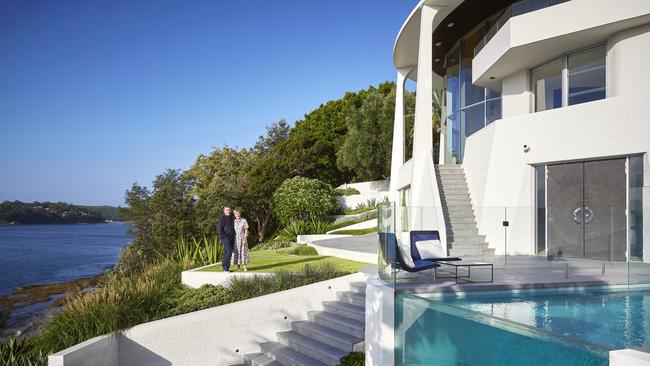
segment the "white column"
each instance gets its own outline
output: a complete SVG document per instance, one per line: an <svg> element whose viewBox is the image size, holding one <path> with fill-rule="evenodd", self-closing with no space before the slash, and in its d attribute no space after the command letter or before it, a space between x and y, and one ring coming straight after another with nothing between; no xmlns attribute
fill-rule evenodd
<svg viewBox="0 0 650 366"><path fill-rule="evenodd" d="M440 100L440 109L441 113L440 120L440 127L439 150L438 154L439 158L439 164L443 165L447 163L446 154L446 106L444 102L445 94L446 92L443 86L442 100Z"/></svg>
<svg viewBox="0 0 650 366"><path fill-rule="evenodd" d="M433 19L439 9L424 5L421 12L418 55L416 97L413 151L413 174L411 192L412 217L409 218L409 225L411 230L438 230L444 247L446 249L446 231L433 160L433 148L432 121L433 117L432 104L433 80L432 43Z"/></svg>
<svg viewBox="0 0 650 366"><path fill-rule="evenodd" d="M409 71L406 69L397 69L396 89L395 108L392 147L390 186L390 190L392 197L391 201L397 202L399 205L400 199L398 191L398 185L400 168L405 163L405 122L404 118L405 114L404 97L405 83Z"/></svg>

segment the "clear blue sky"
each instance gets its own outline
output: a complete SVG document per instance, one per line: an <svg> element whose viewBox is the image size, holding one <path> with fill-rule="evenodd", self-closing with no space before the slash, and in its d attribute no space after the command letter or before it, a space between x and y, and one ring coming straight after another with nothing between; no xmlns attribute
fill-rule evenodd
<svg viewBox="0 0 650 366"><path fill-rule="evenodd" d="M61 201L83 204L123 204L124 191L134 182L149 185L157 174L168 168L186 169L198 155L224 145L250 147L269 123L284 118L292 124L327 100L339 98L345 93L394 79L392 49L396 33L417 0L275 0L271 1L217 0L135 0L46 0L42 1L0 0L0 200Z"/></svg>

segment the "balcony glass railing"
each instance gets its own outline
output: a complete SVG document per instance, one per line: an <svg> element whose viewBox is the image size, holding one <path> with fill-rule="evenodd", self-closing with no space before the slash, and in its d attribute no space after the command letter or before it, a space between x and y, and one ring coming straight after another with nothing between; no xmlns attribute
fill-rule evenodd
<svg viewBox="0 0 650 366"><path fill-rule="evenodd" d="M523 0L513 4L504 10L502 15L498 19L494 25L489 29L483 38L474 49L474 55L475 57L511 17L517 16L566 2L571 0Z"/></svg>

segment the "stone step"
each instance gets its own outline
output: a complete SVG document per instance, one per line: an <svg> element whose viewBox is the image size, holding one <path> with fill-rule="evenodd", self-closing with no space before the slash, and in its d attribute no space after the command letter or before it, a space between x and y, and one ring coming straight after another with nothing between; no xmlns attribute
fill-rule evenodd
<svg viewBox="0 0 650 366"><path fill-rule="evenodd" d="M365 335L365 323L354 319L348 318L335 314L323 311L310 311L308 314L310 320L320 325L340 331L356 337L363 338Z"/></svg>
<svg viewBox="0 0 650 366"><path fill-rule="evenodd" d="M322 303L323 305L324 311L335 314L362 322L366 321L365 320L365 309L364 307L342 302L338 301L327 301Z"/></svg>
<svg viewBox="0 0 650 366"><path fill-rule="evenodd" d="M473 211L473 205L472 207L471 202L468 198L467 200L459 200L448 202L444 202L442 203L442 207L443 211L448 210L460 210L464 209Z"/></svg>
<svg viewBox="0 0 650 366"><path fill-rule="evenodd" d="M357 337L310 321L297 321L292 323L292 330L303 335L328 344L347 352L352 352L354 349L354 345L363 342L363 338Z"/></svg>
<svg viewBox="0 0 650 366"><path fill-rule="evenodd" d="M475 226L476 224L474 216L470 217L458 217L452 216L454 217L447 217L445 218L447 223L448 224L453 227L457 224L472 224Z"/></svg>
<svg viewBox="0 0 650 366"><path fill-rule="evenodd" d="M476 257L480 258L493 256L495 251L494 249L455 249L452 247L449 251L449 256L457 256L462 258L467 257Z"/></svg>
<svg viewBox="0 0 650 366"><path fill-rule="evenodd" d="M363 307L365 307L365 293L356 292L350 291L346 292L339 292L337 293L337 297L339 301Z"/></svg>
<svg viewBox="0 0 650 366"><path fill-rule="evenodd" d="M460 250L481 250L488 249L488 245L486 242L480 243L468 243L448 242L448 247L453 249Z"/></svg>
<svg viewBox="0 0 650 366"><path fill-rule="evenodd" d="M365 295L366 289L366 282L362 282L358 281L359 282L351 282L349 283L350 289L350 291L359 292L363 292Z"/></svg>
<svg viewBox="0 0 650 366"><path fill-rule="evenodd" d="M278 342L266 342L260 344L261 352L265 355L279 362L285 366L328 366L328 364L302 353L292 349Z"/></svg>
<svg viewBox="0 0 650 366"><path fill-rule="evenodd" d="M457 217L474 217L474 210L470 209L446 209L448 210L443 209L442 212L445 216L446 218Z"/></svg>
<svg viewBox="0 0 650 366"><path fill-rule="evenodd" d="M440 192L443 197L447 197L451 195L464 195L469 197L469 192L467 188L468 187L458 186L452 186L446 185L448 186L440 186L439 189Z"/></svg>
<svg viewBox="0 0 650 366"><path fill-rule="evenodd" d="M449 234L448 232L447 237L447 241L454 242L459 242L465 243L472 242L476 242L480 243L485 242L485 235L471 234L461 234L455 233Z"/></svg>
<svg viewBox="0 0 650 366"><path fill-rule="evenodd" d="M269 357L262 353L253 353L244 355L244 365L251 366L284 366L281 363Z"/></svg>
<svg viewBox="0 0 650 366"><path fill-rule="evenodd" d="M342 357L350 353L314 339L292 331L278 333L278 339L282 345L283 344L301 353L305 354L326 364L331 365L337 365Z"/></svg>
<svg viewBox="0 0 650 366"><path fill-rule="evenodd" d="M460 172L440 173L436 175L437 180L443 182L447 181L452 182L458 182L458 184L466 184L466 179L464 173Z"/></svg>
<svg viewBox="0 0 650 366"><path fill-rule="evenodd" d="M448 170L463 170L462 165L458 164L436 164L435 167L435 169L439 171Z"/></svg>

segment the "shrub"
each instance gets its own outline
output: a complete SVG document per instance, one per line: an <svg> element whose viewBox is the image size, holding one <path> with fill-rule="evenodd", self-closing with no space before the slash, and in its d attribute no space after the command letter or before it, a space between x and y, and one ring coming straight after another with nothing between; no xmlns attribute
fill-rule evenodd
<svg viewBox="0 0 650 366"><path fill-rule="evenodd" d="M4 342L0 342L0 365L7 366L43 366L47 365L47 355L40 350L32 338L26 338L21 341L18 340L14 337L10 337Z"/></svg>
<svg viewBox="0 0 650 366"><path fill-rule="evenodd" d="M341 358L340 362L338 366L364 366L365 364L365 354L362 352L352 352L347 355Z"/></svg>
<svg viewBox="0 0 650 366"><path fill-rule="evenodd" d="M345 188L338 188L334 189L335 194L339 196L348 196L360 194L360 192L356 189L352 187L349 187Z"/></svg>
<svg viewBox="0 0 650 366"><path fill-rule="evenodd" d="M234 277L230 279L227 288L231 301L239 301L276 292L306 285L338 277L346 274L330 263L326 263L318 265L312 265L306 264L297 271L279 271L267 276L255 275L251 277Z"/></svg>
<svg viewBox="0 0 650 366"><path fill-rule="evenodd" d="M227 290L220 286L205 285L197 289L189 289L181 291L181 295L173 300L172 308L167 312L166 316L173 316L183 314L208 308L225 304L230 302Z"/></svg>
<svg viewBox="0 0 650 366"><path fill-rule="evenodd" d="M180 263L191 263L201 265L213 264L221 261L224 249L222 244L218 238L208 239L205 235L202 239L198 240L192 237L191 241L186 240L182 237L177 241L175 251L173 255L169 255L159 254L164 259Z"/></svg>
<svg viewBox="0 0 650 366"><path fill-rule="evenodd" d="M362 210L368 208L368 207L367 203L365 203L361 202L357 204L354 209L357 210Z"/></svg>
<svg viewBox="0 0 650 366"><path fill-rule="evenodd" d="M169 299L177 296L182 288L180 281L180 274L182 270L188 268L188 264L181 264L168 261L159 264L153 265L140 274L128 277L110 275L102 287L94 292L88 292L70 298L63 309L53 317L52 321L37 340L40 347L46 352L55 352L94 337L130 327L134 325L162 318L166 315L171 306Z"/></svg>
<svg viewBox="0 0 650 366"><path fill-rule="evenodd" d="M276 249L286 248L290 247L294 245L291 241L275 240L263 243L258 244L251 249L251 251L265 250Z"/></svg>
<svg viewBox="0 0 650 366"><path fill-rule="evenodd" d="M307 256L318 255L316 249L310 246L306 245L300 245L289 248L281 249L278 252L285 254L303 256Z"/></svg>
<svg viewBox="0 0 650 366"><path fill-rule="evenodd" d="M287 225L293 221L299 220L306 221L336 212L339 206L339 203L333 190L330 185L319 180L300 177L295 177L284 181L280 187L276 190L273 196L274 205L273 212L282 224Z"/></svg>
<svg viewBox="0 0 650 366"><path fill-rule="evenodd" d="M376 207L378 202L376 198L371 198L366 201L366 207Z"/></svg>
<svg viewBox="0 0 650 366"><path fill-rule="evenodd" d="M283 229L280 237L285 240L293 242L297 241L297 236L300 235L307 234L309 230L309 224L306 222L301 220L297 220L292 222Z"/></svg>
<svg viewBox="0 0 650 366"><path fill-rule="evenodd" d="M308 224L307 233L310 234L324 234L328 232L332 228L332 224L330 221L318 219L312 219Z"/></svg>

